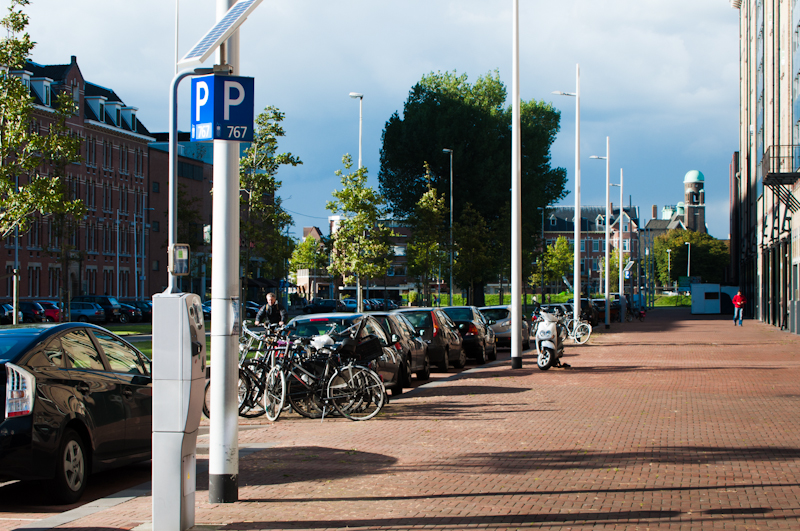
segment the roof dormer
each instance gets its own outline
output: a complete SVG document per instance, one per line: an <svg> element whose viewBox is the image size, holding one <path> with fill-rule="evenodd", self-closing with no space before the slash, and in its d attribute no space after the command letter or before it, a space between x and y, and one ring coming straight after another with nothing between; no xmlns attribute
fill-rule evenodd
<svg viewBox="0 0 800 531"><path fill-rule="evenodd" d="M85 104L87 104L100 122L105 122L105 115L106 111L105 109L107 98L103 96L85 96L84 98Z"/></svg>
<svg viewBox="0 0 800 531"><path fill-rule="evenodd" d="M123 104L119 101L110 101L106 100L106 112L111 118L114 123L117 127L121 127L122 115L122 110Z"/></svg>
<svg viewBox="0 0 800 531"><path fill-rule="evenodd" d="M51 107L51 86L54 82L53 79L45 77L30 78L30 85L44 106Z"/></svg>
<svg viewBox="0 0 800 531"><path fill-rule="evenodd" d="M128 106L123 106L121 110L122 119L126 122L128 126L131 131L136 132L136 113L139 109L134 107ZM121 126L121 124L119 123L116 125Z"/></svg>
<svg viewBox="0 0 800 531"><path fill-rule="evenodd" d="M21 79L23 83L26 87L30 87L31 78L34 74L32 72L25 70L16 70L11 72L11 74Z"/></svg>

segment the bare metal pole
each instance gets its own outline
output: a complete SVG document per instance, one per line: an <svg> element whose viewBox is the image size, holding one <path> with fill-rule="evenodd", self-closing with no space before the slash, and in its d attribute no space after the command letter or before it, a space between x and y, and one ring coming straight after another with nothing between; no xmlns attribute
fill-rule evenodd
<svg viewBox="0 0 800 531"><path fill-rule="evenodd" d="M513 0L512 43L512 150L511 173L512 196L511 235L511 345L512 369L522 369L522 313L521 300L522 286L521 219L521 120L520 97L519 46L519 0Z"/></svg>

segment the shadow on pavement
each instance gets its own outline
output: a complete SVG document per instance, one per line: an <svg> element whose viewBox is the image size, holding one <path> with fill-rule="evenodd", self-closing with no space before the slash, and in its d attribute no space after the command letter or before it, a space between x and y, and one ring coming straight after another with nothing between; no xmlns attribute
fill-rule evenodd
<svg viewBox="0 0 800 531"><path fill-rule="evenodd" d="M301 447L274 447L266 451L256 452L239 461L239 485L280 485L303 481L330 480L367 475L381 474L397 462L396 458L391 456L359 451L355 449L349 450L321 447ZM198 471L197 490L208 490L208 477L207 470Z"/></svg>

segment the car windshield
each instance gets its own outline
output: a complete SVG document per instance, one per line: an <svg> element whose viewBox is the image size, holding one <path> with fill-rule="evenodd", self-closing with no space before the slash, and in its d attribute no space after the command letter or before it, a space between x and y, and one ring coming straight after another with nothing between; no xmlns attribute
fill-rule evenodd
<svg viewBox="0 0 800 531"><path fill-rule="evenodd" d="M510 312L506 309L485 309L480 312L488 319L498 321L506 319Z"/></svg>
<svg viewBox="0 0 800 531"><path fill-rule="evenodd" d="M293 333L298 336L307 337L331 333L331 325L334 325L332 333L341 332L352 325L357 316L350 316L348 317L323 317L296 321L290 324L294 330Z"/></svg>
<svg viewBox="0 0 800 531"><path fill-rule="evenodd" d="M402 313L411 323L415 328L420 329L428 328L432 326L431 313L430 311L413 311L409 312L404 312Z"/></svg>
<svg viewBox="0 0 800 531"><path fill-rule="evenodd" d="M443 311L452 319L458 321L471 321L473 318L472 311L468 308L447 308Z"/></svg>

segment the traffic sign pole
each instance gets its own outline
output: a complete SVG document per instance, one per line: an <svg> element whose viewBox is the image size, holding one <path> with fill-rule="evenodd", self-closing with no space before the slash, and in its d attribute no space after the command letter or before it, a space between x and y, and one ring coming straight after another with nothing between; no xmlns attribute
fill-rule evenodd
<svg viewBox="0 0 800 531"><path fill-rule="evenodd" d="M214 160L213 177L214 181L212 241L212 254L215 263L212 270L211 375L211 408L209 451L209 503L232 503L238 501L238 403L237 396L238 370L239 302L238 291L239 273L239 143L214 139ZM229 66L233 75L239 73L239 37L236 29L217 50L216 64ZM216 0L217 21L222 21L235 2L231 0Z"/></svg>

